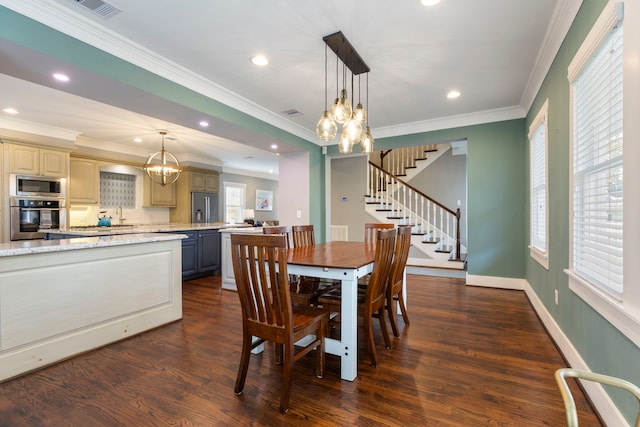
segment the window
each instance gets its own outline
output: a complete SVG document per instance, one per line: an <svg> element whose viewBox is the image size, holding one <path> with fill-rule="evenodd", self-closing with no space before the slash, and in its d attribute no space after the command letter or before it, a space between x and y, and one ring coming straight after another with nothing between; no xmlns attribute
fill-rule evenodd
<svg viewBox="0 0 640 427"><path fill-rule="evenodd" d="M530 204L531 208L530 217L530 256L540 263L544 268L549 269L548 244L548 205L547 148L547 131L548 99L542 107L530 126L529 134L530 148Z"/></svg>
<svg viewBox="0 0 640 427"><path fill-rule="evenodd" d="M245 195L246 189L246 184L229 182L223 182L225 202L224 221L228 223L239 223L243 221L243 211L245 207L245 203L246 199Z"/></svg>
<svg viewBox="0 0 640 427"><path fill-rule="evenodd" d="M571 289L634 343L640 346L640 267L635 259L640 252L640 245L636 236L640 235L640 170L635 163L640 156L640 150L634 142L640 140L640 107L636 95L640 87L640 73L635 65L640 46L640 29L636 29L640 20L640 10L629 7L622 24L623 5L610 0L570 64L568 72L571 94L571 155L570 170L571 188L570 201L571 217L569 267L566 271Z"/></svg>

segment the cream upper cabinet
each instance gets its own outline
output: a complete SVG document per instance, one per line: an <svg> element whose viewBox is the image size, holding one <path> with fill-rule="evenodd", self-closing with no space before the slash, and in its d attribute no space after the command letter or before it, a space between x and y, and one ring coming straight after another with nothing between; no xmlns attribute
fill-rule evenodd
<svg viewBox="0 0 640 427"><path fill-rule="evenodd" d="M67 177L67 173L68 153L47 149L13 144L9 144L9 156L10 172L18 174L38 175L56 177Z"/></svg>
<svg viewBox="0 0 640 427"><path fill-rule="evenodd" d="M205 192L205 178L204 180L205 175L204 173L196 172L188 172L189 174L190 190L193 192Z"/></svg>
<svg viewBox="0 0 640 427"><path fill-rule="evenodd" d="M218 193L219 187L219 176L216 174L205 174L204 177L204 191L207 192L214 193Z"/></svg>
<svg viewBox="0 0 640 427"><path fill-rule="evenodd" d="M189 176L190 190L192 192L201 192L218 193L218 185L219 181L218 174L197 172L193 171L188 171Z"/></svg>
<svg viewBox="0 0 640 427"><path fill-rule="evenodd" d="M143 198L145 207L176 207L176 184L174 183L163 186L153 181L145 174L144 177L144 191Z"/></svg>
<svg viewBox="0 0 640 427"><path fill-rule="evenodd" d="M99 171L99 166L97 162L92 160L71 158L70 163L70 181L69 185L70 191L69 197L70 203L85 204L99 204L99 182L100 178Z"/></svg>

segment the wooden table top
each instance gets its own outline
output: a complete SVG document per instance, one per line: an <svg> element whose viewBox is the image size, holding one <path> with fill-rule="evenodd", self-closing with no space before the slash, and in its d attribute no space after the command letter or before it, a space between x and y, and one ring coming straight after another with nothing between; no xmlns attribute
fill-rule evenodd
<svg viewBox="0 0 640 427"><path fill-rule="evenodd" d="M373 262L375 258L375 246L370 243L361 242L339 241L334 241L305 247L288 249L288 254L287 263L292 265L317 266L332 268L340 268L355 269L360 268Z"/></svg>

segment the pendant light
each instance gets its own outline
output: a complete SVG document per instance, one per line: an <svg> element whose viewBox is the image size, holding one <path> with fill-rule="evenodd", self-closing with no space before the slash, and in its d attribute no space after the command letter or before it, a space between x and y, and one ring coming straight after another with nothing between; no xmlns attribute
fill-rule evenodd
<svg viewBox="0 0 640 427"><path fill-rule="evenodd" d="M365 128L364 133L360 142L361 144L361 148L362 152L369 153L373 153L374 143L374 139L371 133L370 128L368 124L368 113L366 116L366 124ZM368 90L369 86L368 81L368 74L367 72L366 86L367 88L366 93L366 97L367 111L369 107L368 104Z"/></svg>
<svg viewBox="0 0 640 427"><path fill-rule="evenodd" d="M343 89L341 90L339 99L334 111L333 111L335 122L342 124L349 120L352 114L352 107L348 97L348 91L344 88L346 80L345 73L345 66L343 63Z"/></svg>
<svg viewBox="0 0 640 427"><path fill-rule="evenodd" d="M321 117L317 124L316 129L316 133L319 139L323 141L330 141L334 139L337 133L337 126L332 116L327 109L327 46L325 43L325 108L321 115Z"/></svg>
<svg viewBox="0 0 640 427"><path fill-rule="evenodd" d="M149 156L143 168L151 180L163 186L174 183L178 178L182 171L177 158L171 153L165 150L164 145L164 139L167 132L163 130L159 131L162 141L161 151L153 153Z"/></svg>
<svg viewBox="0 0 640 427"><path fill-rule="evenodd" d="M363 107L360 101L360 75L358 75L358 103L355 110L354 109L354 114L356 118L359 122L363 124L366 123L367 119L367 112Z"/></svg>
<svg viewBox="0 0 640 427"><path fill-rule="evenodd" d="M339 153L344 154L348 154L352 152L352 147L353 145L351 140L349 137L348 133L346 132L346 128L343 128L340 138L338 143Z"/></svg>

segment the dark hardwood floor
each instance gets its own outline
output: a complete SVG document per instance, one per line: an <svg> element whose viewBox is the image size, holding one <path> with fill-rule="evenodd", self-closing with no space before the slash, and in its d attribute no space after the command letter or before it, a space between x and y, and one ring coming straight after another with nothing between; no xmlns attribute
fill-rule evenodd
<svg viewBox="0 0 640 427"><path fill-rule="evenodd" d="M412 325L405 327L400 316L401 338L394 339L392 349L386 350L376 321L379 368L369 366L364 339L359 342L359 377L353 382L339 380L339 358L327 354L327 374L323 380L314 376L314 355L309 355L295 364L289 413L283 416L278 411L281 370L274 362L273 348L269 346L262 355L252 356L244 394L236 397L233 390L240 352L241 324L237 294L221 290L219 275L184 283L184 319L0 384L0 426L241 426L313 425L414 426L564 426L565 418L563 404L553 376L555 370L566 365L530 306L523 292L462 286L459 280L409 275L408 280L408 309ZM578 406L581 426L601 426L599 421L575 382L572 386Z"/></svg>

